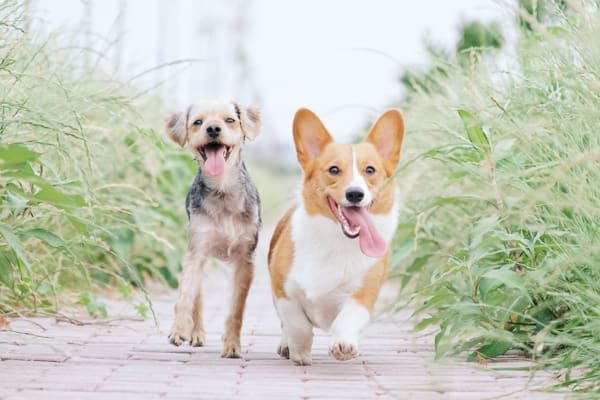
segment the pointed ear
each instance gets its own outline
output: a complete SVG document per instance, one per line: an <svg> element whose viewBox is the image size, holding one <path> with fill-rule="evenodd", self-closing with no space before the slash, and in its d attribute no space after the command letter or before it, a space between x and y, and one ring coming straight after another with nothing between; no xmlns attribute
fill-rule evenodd
<svg viewBox="0 0 600 400"><path fill-rule="evenodd" d="M261 119L260 110L256 107L245 107L238 104L234 102L234 106L239 117L243 133L248 139L252 141L259 135L261 126Z"/></svg>
<svg viewBox="0 0 600 400"><path fill-rule="evenodd" d="M393 174L396 168L400 158L400 154L404 133L404 123L403 118L399 110L391 109L380 116L371 129L365 141L374 145L384 160L384 165L389 175Z"/></svg>
<svg viewBox="0 0 600 400"><path fill-rule="evenodd" d="M187 140L187 113L178 112L170 115L165 121L165 126L166 132L170 139L177 143L182 147L186 144Z"/></svg>
<svg viewBox="0 0 600 400"><path fill-rule="evenodd" d="M324 148L327 144L333 142L333 140L320 120L313 112L305 108L300 108L295 115L293 125L293 135L297 154L297 158L303 169L307 163L319 156Z"/></svg>

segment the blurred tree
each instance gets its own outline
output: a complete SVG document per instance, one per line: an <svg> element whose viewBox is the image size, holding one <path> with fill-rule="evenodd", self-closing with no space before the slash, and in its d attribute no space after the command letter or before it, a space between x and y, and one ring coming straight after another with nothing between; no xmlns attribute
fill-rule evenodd
<svg viewBox="0 0 600 400"><path fill-rule="evenodd" d="M472 61L470 55L474 52L481 54L491 49L500 49L504 43L504 38L499 24L494 22L493 23L485 24L478 21L474 21L463 24L460 28L459 39L455 47L455 54L461 64L466 65ZM444 64L451 58L451 55L430 43L426 43L426 47L431 60L432 66L425 70L405 69L400 78L400 82L404 89L404 99L408 101L412 94L419 92L430 93L439 92L443 89L439 82L438 78L447 76Z"/></svg>
<svg viewBox="0 0 600 400"><path fill-rule="evenodd" d="M502 47L504 42L504 38L499 24L494 22L488 24L484 24L478 21L472 21L462 25L460 29L461 31L460 38L456 46L456 53L459 55L471 50L482 51L486 49L498 49Z"/></svg>
<svg viewBox="0 0 600 400"><path fill-rule="evenodd" d="M449 60L451 56L448 52L432 43L425 42L426 50L433 66L423 69L406 68L400 77L400 82L404 89L404 96L406 100L411 94L421 92L429 93L438 92L442 90L441 86L437 82L438 76L446 76L447 74L443 65L445 61Z"/></svg>
<svg viewBox="0 0 600 400"><path fill-rule="evenodd" d="M530 15L536 20L541 23L554 23L558 15L563 14L568 11L569 8L566 0L518 0L518 6ZM534 31L530 23L522 17L518 17L519 26L528 31Z"/></svg>

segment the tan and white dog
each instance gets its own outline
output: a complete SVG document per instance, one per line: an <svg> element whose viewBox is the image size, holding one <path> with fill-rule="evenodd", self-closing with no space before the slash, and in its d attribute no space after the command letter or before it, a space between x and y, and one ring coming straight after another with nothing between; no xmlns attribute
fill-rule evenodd
<svg viewBox="0 0 600 400"><path fill-rule="evenodd" d="M246 139L253 140L259 135L261 123L259 110L253 107L245 107L233 102L209 102L202 104L190 105L185 111L172 114L166 121L166 131L169 137L181 146L186 146L198 163L198 172L188 192L185 205L189 220L188 229L188 248L183 261L183 269L180 281L180 295L175 305L174 321L169 336L169 343L178 346L188 341L192 346L203 346L205 342L202 287L205 264L209 258L216 258L234 265L231 307L225 325L221 357L237 358L241 356L240 334L247 295L253 278L254 256L261 224L259 195L242 160L241 152Z"/></svg>
<svg viewBox="0 0 600 400"><path fill-rule="evenodd" d="M295 115L293 132L298 160L304 172L300 203L289 210L279 222L271 240L268 259L274 301L282 326L282 337L277 353L299 365L310 365L313 334L313 327L331 330L332 338L329 353L338 360L347 360L358 356L358 340L361 331L369 321L382 284L387 275L391 252L389 244L395 232L399 208L395 185L391 181L399 160L404 130L403 118L399 110L389 110L378 119L363 143L351 145L335 143L318 117L308 109L299 109Z"/></svg>

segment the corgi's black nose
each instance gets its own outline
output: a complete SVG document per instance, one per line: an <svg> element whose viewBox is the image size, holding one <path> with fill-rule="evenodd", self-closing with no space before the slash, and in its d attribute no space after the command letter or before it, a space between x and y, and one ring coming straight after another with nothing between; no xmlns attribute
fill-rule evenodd
<svg viewBox="0 0 600 400"><path fill-rule="evenodd" d="M221 131L221 127L217 125L209 125L206 130L208 135L208 136L214 139L218 137Z"/></svg>
<svg viewBox="0 0 600 400"><path fill-rule="evenodd" d="M364 197L364 193L362 189L354 187L350 187L352 188L348 188L345 194L347 199L350 203L355 204L359 203Z"/></svg>

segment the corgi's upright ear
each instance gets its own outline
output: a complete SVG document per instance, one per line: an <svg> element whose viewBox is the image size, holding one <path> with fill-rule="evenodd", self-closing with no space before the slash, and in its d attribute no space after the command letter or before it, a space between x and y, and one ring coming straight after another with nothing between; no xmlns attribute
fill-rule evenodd
<svg viewBox="0 0 600 400"><path fill-rule="evenodd" d="M402 115L398 109L391 109L382 114L375 123L371 129L365 141L374 145L384 161L384 165L387 173L390 177L394 172L400 159L400 154L404 133L404 123Z"/></svg>
<svg viewBox="0 0 600 400"><path fill-rule="evenodd" d="M305 108L300 108L295 115L293 125L293 134L296 150L298 160L304 171L310 162L319 156L326 145L334 141L319 118L311 111Z"/></svg>

